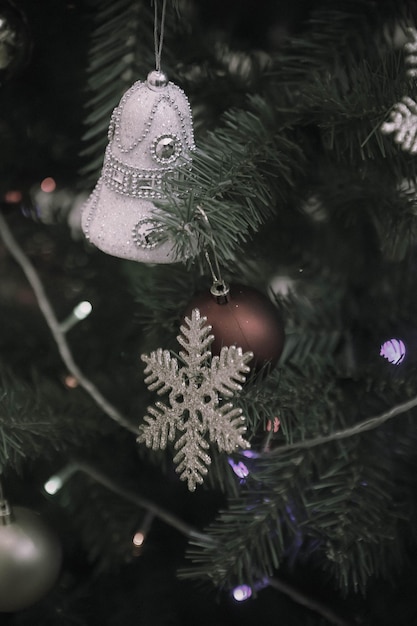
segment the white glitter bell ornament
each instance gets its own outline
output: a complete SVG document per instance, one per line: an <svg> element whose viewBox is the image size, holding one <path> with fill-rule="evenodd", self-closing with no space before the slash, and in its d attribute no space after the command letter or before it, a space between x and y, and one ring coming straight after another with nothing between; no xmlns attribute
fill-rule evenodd
<svg viewBox="0 0 417 626"><path fill-rule="evenodd" d="M173 241L166 239L161 242L162 228L154 219L161 211L154 206L154 201L176 193L176 181L185 174L189 166L194 145L193 128L190 105L182 89L170 82L162 71L154 70L149 73L146 81L138 81L126 92L113 112L109 128L109 140L99 181L82 210L82 226L84 234L97 248L111 255L145 263L170 263L181 260L176 257Z"/></svg>

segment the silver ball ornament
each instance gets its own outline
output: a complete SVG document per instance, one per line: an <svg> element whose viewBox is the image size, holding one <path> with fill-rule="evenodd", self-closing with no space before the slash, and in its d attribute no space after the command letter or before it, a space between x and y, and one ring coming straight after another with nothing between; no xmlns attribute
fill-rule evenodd
<svg viewBox="0 0 417 626"><path fill-rule="evenodd" d="M25 16L10 0L0 0L0 83L4 82L20 71L28 62L31 51L31 40Z"/></svg>
<svg viewBox="0 0 417 626"><path fill-rule="evenodd" d="M59 574L61 563L62 553L60 544L55 536L44 523L39 515L28 509L21 507L14 507L10 510L5 503L0 516L0 612L13 612L22 610L32 605L42 598L53 586Z"/></svg>

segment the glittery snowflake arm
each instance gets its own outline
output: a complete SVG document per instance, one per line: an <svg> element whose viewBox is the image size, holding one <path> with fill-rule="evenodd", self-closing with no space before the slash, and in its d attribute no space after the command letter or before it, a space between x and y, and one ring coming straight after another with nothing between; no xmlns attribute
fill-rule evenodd
<svg viewBox="0 0 417 626"><path fill-rule="evenodd" d="M187 422L184 428L185 432L178 440L174 447L178 452L173 460L177 465L176 472L180 475L180 479L187 482L190 491L195 491L197 484L202 484L204 477L208 471L208 467L211 462L211 457L204 451L208 449L209 445L201 433L202 429L196 413L194 413Z"/></svg>
<svg viewBox="0 0 417 626"><path fill-rule="evenodd" d="M394 105L390 117L390 121L384 122L381 127L381 131L385 134L394 134L394 141L399 144L403 150L413 154L417 153L417 103L406 95L402 100Z"/></svg>
<svg viewBox="0 0 417 626"><path fill-rule="evenodd" d="M249 352L243 353L241 348L234 346L223 347L219 356L213 357L209 374L206 385L207 384L224 396L229 397L242 390L241 383L245 383L246 375L250 370L247 364L253 357L253 353Z"/></svg>
<svg viewBox="0 0 417 626"><path fill-rule="evenodd" d="M381 132L385 134L393 134L395 142L400 145L401 149L412 154L417 154L417 103L410 97L404 96L401 101L396 103L393 107L390 114L390 119L381 125ZM405 62L408 67L406 73L409 78L417 78L417 29L408 27L407 32L409 40L404 46L405 56Z"/></svg>
<svg viewBox="0 0 417 626"><path fill-rule="evenodd" d="M139 429L139 433L138 442L144 442L149 448L158 449L165 449L167 442L174 440L176 429L181 419L181 410L176 410L169 407L160 402L156 402L154 407L148 407L148 415L145 416L145 424L141 425ZM178 363L176 359L172 357L169 351L160 348L149 355L142 355L141 358L147 365L145 369L145 382L150 390L155 391L160 395L171 390L181 384L181 375L178 371Z"/></svg>
<svg viewBox="0 0 417 626"><path fill-rule="evenodd" d="M220 451L231 452L238 448L246 448L250 447L247 441L243 439L243 435L246 431L245 421L241 409L235 408L229 403L219 407L219 399L214 397L213 391L219 392L222 396L231 397L242 390L241 383L245 383L246 375L250 370L247 364L253 357L253 353L249 352L243 353L241 348L234 346L222 348L220 355L213 357L207 379L201 386L200 395L207 400L203 413L205 424L211 440L216 442Z"/></svg>
<svg viewBox="0 0 417 626"><path fill-rule="evenodd" d="M405 44L404 49L406 54L405 58L405 62L409 67L406 72L408 77L413 78L417 77L417 30L414 28L408 28L407 33L409 37L409 42Z"/></svg>
<svg viewBox="0 0 417 626"><path fill-rule="evenodd" d="M148 415L145 416L145 423L139 427L139 435L137 439L138 443L145 443L146 446L155 450L160 449L162 450L166 448L168 441L174 441L176 430L181 422L181 412L175 411L170 407L168 407L161 402L157 401L154 407L148 407Z"/></svg>
<svg viewBox="0 0 417 626"><path fill-rule="evenodd" d="M210 334L211 326L206 324L207 319L201 316L199 309L194 309L191 314L191 318L185 317L186 326L181 326L180 330L182 334L177 337L177 340L184 349L184 351L180 351L179 355L189 368L197 368L208 359L211 353L207 348L210 346L214 339L214 336Z"/></svg>
<svg viewBox="0 0 417 626"><path fill-rule="evenodd" d="M179 380L178 369L178 363L176 359L172 357L169 351L160 348L148 355L141 355L141 358L147 365L144 371L145 375L145 382L150 391L156 391L160 395L170 390L176 386Z"/></svg>
<svg viewBox="0 0 417 626"><path fill-rule="evenodd" d="M251 445L243 438L246 431L245 419L242 414L242 410L233 406L230 402L216 409L207 411L207 428L210 440L216 441L219 451L230 453L234 452L237 448L246 449Z"/></svg>

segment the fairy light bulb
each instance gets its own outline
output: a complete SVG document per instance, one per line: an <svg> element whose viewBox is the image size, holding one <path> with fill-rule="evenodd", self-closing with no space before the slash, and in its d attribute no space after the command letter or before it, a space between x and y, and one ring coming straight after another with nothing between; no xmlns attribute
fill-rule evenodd
<svg viewBox="0 0 417 626"><path fill-rule="evenodd" d="M40 187L43 192L48 193L55 191L56 187L56 183L54 179L51 177L47 177L40 182Z"/></svg>
<svg viewBox="0 0 417 626"><path fill-rule="evenodd" d="M60 325L60 330L65 333L78 323L88 317L92 310L92 304L87 301L82 301L74 307L72 312Z"/></svg>
<svg viewBox="0 0 417 626"><path fill-rule="evenodd" d="M135 532L132 539L132 553L133 557L139 557L142 555L143 549L147 534L145 530L142 529Z"/></svg>
<svg viewBox="0 0 417 626"><path fill-rule="evenodd" d="M259 457L259 454L253 450L249 449L250 450L245 450L241 452L242 456L243 456L249 459L255 459Z"/></svg>
<svg viewBox="0 0 417 626"><path fill-rule="evenodd" d="M275 433L279 431L280 425L280 421L278 417L274 417L273 420L268 420L266 426L266 430L267 432L271 432L271 431Z"/></svg>
<svg viewBox="0 0 417 626"><path fill-rule="evenodd" d="M143 544L145 540L145 535L143 532L139 531L135 533L133 537L132 542L135 547L141 547Z"/></svg>
<svg viewBox="0 0 417 626"><path fill-rule="evenodd" d="M249 470L245 464L241 461L240 460L237 464L232 458L228 458L228 462L229 464L232 468L235 474L241 479L245 479L249 474Z"/></svg>
<svg viewBox="0 0 417 626"><path fill-rule="evenodd" d="M154 519L154 514L148 511L143 519L141 525L137 529L132 538L132 553L135 558L141 556L145 541L146 541L149 529L150 529Z"/></svg>
<svg viewBox="0 0 417 626"><path fill-rule="evenodd" d="M78 320L82 320L86 318L91 312L92 311L92 307L91 303L87 301L82 301L84 302L80 302L74 309L73 312L76 317Z"/></svg>
<svg viewBox="0 0 417 626"><path fill-rule="evenodd" d="M248 599L252 596L252 588L248 585L243 584L238 586L233 589L232 594L234 599L238 602L246 601Z"/></svg>
<svg viewBox="0 0 417 626"><path fill-rule="evenodd" d="M380 355L394 365L398 365L403 362L407 351L404 342L400 339L393 338L386 341L381 345Z"/></svg>
<svg viewBox="0 0 417 626"><path fill-rule="evenodd" d="M13 204L18 204L22 201L23 197L22 192L17 190L8 190L4 195L4 200L6 203Z"/></svg>
<svg viewBox="0 0 417 626"><path fill-rule="evenodd" d="M66 483L69 479L78 469L76 464L71 463L65 467L59 472L53 475L45 482L43 487L45 492L49 495L56 495Z"/></svg>
<svg viewBox="0 0 417 626"><path fill-rule="evenodd" d="M63 382L68 389L74 389L78 387L79 383L75 376L74 376L70 374L66 375Z"/></svg>
<svg viewBox="0 0 417 626"><path fill-rule="evenodd" d="M61 477L56 475L57 476L52 476L44 485L44 489L48 495L54 495L61 489L63 485L63 481Z"/></svg>

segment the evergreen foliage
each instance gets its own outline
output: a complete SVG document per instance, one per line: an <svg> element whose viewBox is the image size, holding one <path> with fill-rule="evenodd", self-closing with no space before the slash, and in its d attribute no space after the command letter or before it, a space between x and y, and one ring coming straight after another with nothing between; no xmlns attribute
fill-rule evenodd
<svg viewBox="0 0 417 626"><path fill-rule="evenodd" d="M417 621L414 585L417 517L416 393L417 385L416 210L417 160L380 131L393 106L405 96L416 99L416 81L406 76L404 27L417 25L417 6L413 0L299 0L293 3L168 0L162 67L191 99L197 149L176 193L158 201L160 223L180 251L193 250L192 258L174 265L146 265L108 257L84 242L77 219L80 201L94 187L101 170L111 112L134 80L144 80L154 64L152 0L78 0L67 2L16 0L33 36L33 53L28 66L2 86L0 189L4 217L40 277L58 318L63 320L81 299L92 301L93 314L67 333L76 364L138 432L155 397L145 386L141 356L159 348L173 352L186 306L196 293L209 289L211 276L205 255L216 256L226 281L257 287L279 306L286 328L286 345L277 369L252 374L234 403L246 417L252 455L222 453L210 446L211 467L204 485L190 495L172 467L173 449L151 451L137 443L134 433L111 421L105 410L71 380L24 276L0 241L1 273L0 465L6 495L11 502L40 509L58 530L64 547L64 569L54 591L28 611L4 616L4 623L16 625L172 624L243 625L275 615L285 626L343 624L409 626ZM408 352L397 365L379 355L382 343L401 338ZM76 467L57 496L46 496L42 486L49 476ZM131 540L151 509L152 522L140 557ZM234 585L251 585L254 597L239 606L229 598ZM39 193L40 181L52 175L59 186L47 199ZM74 43L73 63L68 65L68 39ZM6 193L15 189L23 195L17 204ZM238 464L247 470L242 476L232 470Z"/></svg>

